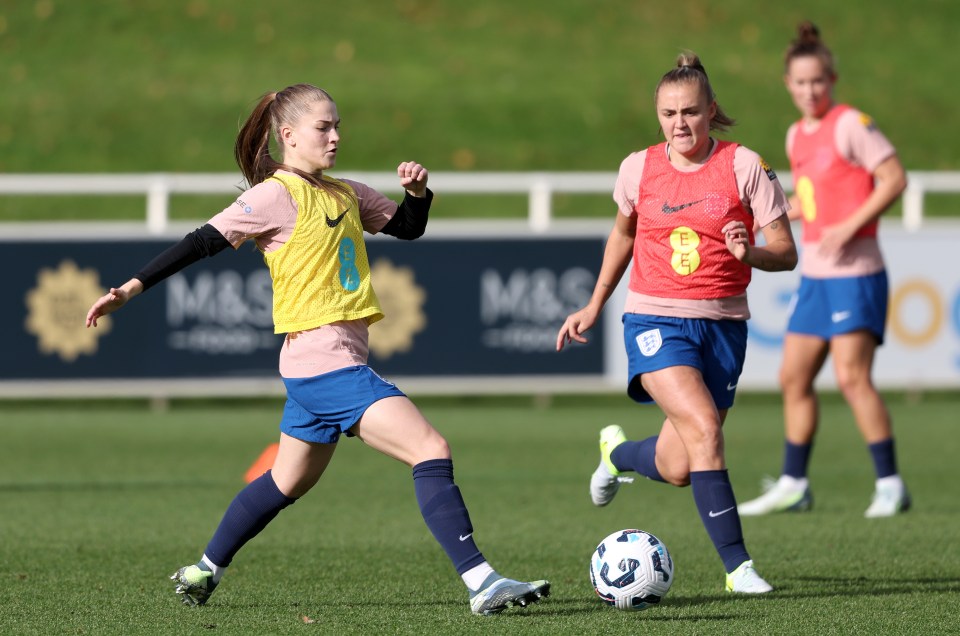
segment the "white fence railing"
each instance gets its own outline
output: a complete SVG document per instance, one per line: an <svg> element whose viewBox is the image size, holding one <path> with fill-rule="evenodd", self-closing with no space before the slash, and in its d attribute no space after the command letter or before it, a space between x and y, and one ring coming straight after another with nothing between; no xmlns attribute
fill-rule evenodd
<svg viewBox="0 0 960 636"><path fill-rule="evenodd" d="M144 195L146 199L146 224L148 232L161 235L168 228L170 195L238 193L243 185L242 177L235 173L54 174L0 174L0 195ZM430 175L431 186L435 191L456 194L526 194L528 201L528 220L530 228L536 232L546 231L551 226L553 195L558 193L577 194L611 194L617 174L610 172L435 172ZM912 231L919 229L923 223L925 194L930 193L960 193L960 171L929 172L911 171L908 175L908 186L903 198L903 226ZM400 187L396 175L390 172L336 172L338 178L354 179L385 193L400 192ZM779 175L784 188L789 191L794 187L788 170Z"/></svg>

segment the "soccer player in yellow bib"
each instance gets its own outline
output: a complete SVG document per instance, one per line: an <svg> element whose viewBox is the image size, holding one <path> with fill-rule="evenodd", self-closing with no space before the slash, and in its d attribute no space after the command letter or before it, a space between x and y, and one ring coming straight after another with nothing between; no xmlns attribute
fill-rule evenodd
<svg viewBox="0 0 960 636"><path fill-rule="evenodd" d="M830 355L836 379L872 457L876 478L874 497L864 515L869 518L892 516L911 507L910 497L898 471L890 415L871 378L876 348L883 343L888 299L887 274L877 238L878 219L906 188L906 177L895 150L870 117L832 98L837 75L832 57L813 23L803 22L785 55L786 87L802 117L788 129L786 144L796 187L790 217L803 220L801 279L784 340L780 377L786 434L782 474L762 495L739 506L740 515L758 515L791 510L808 510L813 504L807 473L814 437L820 420L814 381Z"/></svg>
<svg viewBox="0 0 960 636"><path fill-rule="evenodd" d="M396 172L406 194L400 205L364 184L323 174L334 166L340 145L340 116L331 95L313 85L299 84L263 96L239 132L235 148L236 159L250 188L209 222L152 260L137 275L92 303L85 322L95 328L98 318L117 310L134 297L196 261L252 239L263 255L273 282L273 318L276 332L286 334L278 367L287 391L277 455L271 470L249 483L231 502L198 563L179 568L171 577L184 604L205 605L241 546L261 532L278 513L312 489L327 468L341 435L355 436L369 446L412 467L415 495L427 526L447 554L467 588L472 613L486 615L536 602L551 591L548 581L523 582L500 576L477 548L467 508L453 477L453 466L447 442L401 390L368 367L368 326L383 317L370 277L363 233L384 233L409 241L424 233L433 192L427 188L428 170L414 161L400 163ZM273 159L269 147L272 138L280 150L280 161Z"/></svg>

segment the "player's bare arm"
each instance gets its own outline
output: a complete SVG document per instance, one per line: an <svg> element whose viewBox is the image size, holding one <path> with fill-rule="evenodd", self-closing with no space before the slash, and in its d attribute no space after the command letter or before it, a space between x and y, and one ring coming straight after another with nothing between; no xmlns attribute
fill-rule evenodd
<svg viewBox="0 0 960 636"><path fill-rule="evenodd" d="M123 306L132 298L142 292L143 288L143 284L140 280L133 278L119 288L111 288L108 293L103 296L93 303L86 317L86 325L88 328L92 326L96 328L98 319L103 316L114 312Z"/></svg>

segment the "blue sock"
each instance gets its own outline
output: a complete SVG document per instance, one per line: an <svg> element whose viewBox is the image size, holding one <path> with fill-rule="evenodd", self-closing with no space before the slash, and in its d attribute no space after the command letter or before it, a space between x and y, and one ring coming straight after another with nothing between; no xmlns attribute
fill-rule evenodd
<svg viewBox="0 0 960 636"><path fill-rule="evenodd" d="M228 566L237 552L247 542L262 531L277 515L282 510L297 500L285 496L278 488L272 477L270 470L251 482L237 494L227 509L217 529L205 550L205 555L215 564L222 567Z"/></svg>
<svg viewBox="0 0 960 636"><path fill-rule="evenodd" d="M877 478L879 479L897 474L897 469L894 442L892 437L888 439L868 445L874 464Z"/></svg>
<svg viewBox="0 0 960 636"><path fill-rule="evenodd" d="M656 444L659 436L653 436L641 441L629 441L622 443L611 452L611 461L619 471L628 470L636 472L652 480L665 482L656 467L655 458Z"/></svg>
<svg viewBox="0 0 960 636"><path fill-rule="evenodd" d="M807 477L808 464L812 449L812 443L808 444L794 444L786 440L784 450L783 474L798 479Z"/></svg>
<svg viewBox="0 0 960 636"><path fill-rule="evenodd" d="M431 532L451 560L459 575L486 561L472 538L473 530L466 507L458 487L453 483L453 462L447 458L423 461L412 468L416 496L423 518Z"/></svg>
<svg viewBox="0 0 960 636"><path fill-rule="evenodd" d="M726 570L729 574L750 557L745 547L737 506L727 470L691 471L690 477L694 500L706 530L724 564Z"/></svg>

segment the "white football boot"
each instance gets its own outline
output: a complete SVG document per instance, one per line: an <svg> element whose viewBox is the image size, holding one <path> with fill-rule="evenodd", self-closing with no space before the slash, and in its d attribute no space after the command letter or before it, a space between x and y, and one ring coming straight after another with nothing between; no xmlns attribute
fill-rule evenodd
<svg viewBox="0 0 960 636"><path fill-rule="evenodd" d="M908 510L913 504L900 475L893 475L877 480L871 504L865 513L865 518L876 518L889 517Z"/></svg>
<svg viewBox="0 0 960 636"><path fill-rule="evenodd" d="M743 563L735 570L726 576L726 590L733 593L754 594L761 594L771 592L774 588L768 583L756 572L752 560L748 560Z"/></svg>
<svg viewBox="0 0 960 636"><path fill-rule="evenodd" d="M601 429L599 442L601 457L600 463L592 475L590 482L590 493L593 504L597 506L606 506L615 496L620 486L621 481L631 482L632 478L622 477L610 459L610 455L614 448L628 440L621 427L617 425L611 425Z"/></svg>
<svg viewBox="0 0 960 636"><path fill-rule="evenodd" d="M813 501L807 478L796 478L786 475L782 475L775 481L768 479L764 480L764 493L759 497L739 505L737 510L741 516L756 516L785 511L807 511L811 509Z"/></svg>

